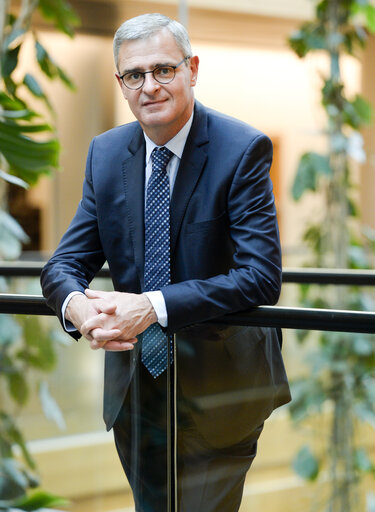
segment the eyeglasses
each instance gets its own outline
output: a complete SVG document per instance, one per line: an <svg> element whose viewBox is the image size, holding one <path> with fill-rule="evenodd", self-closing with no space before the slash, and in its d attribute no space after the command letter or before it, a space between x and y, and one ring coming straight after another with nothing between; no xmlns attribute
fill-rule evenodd
<svg viewBox="0 0 375 512"><path fill-rule="evenodd" d="M143 72L139 71L131 71L126 73L119 77L127 88L134 90L140 89L144 85L145 79L145 75L148 73L152 73L153 77L158 83L162 84L166 84L172 82L175 77L176 73L176 69L184 62L190 58L190 56L186 57L184 59L175 66L159 66L150 71Z"/></svg>

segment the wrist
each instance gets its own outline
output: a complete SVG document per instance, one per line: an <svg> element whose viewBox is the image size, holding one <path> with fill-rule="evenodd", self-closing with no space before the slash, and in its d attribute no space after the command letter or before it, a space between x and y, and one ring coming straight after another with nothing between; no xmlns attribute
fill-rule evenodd
<svg viewBox="0 0 375 512"><path fill-rule="evenodd" d="M145 318L148 323L148 325L150 325L157 322L158 320L157 315L153 306L147 295L144 292L141 296L144 305L145 317Z"/></svg>
<svg viewBox="0 0 375 512"><path fill-rule="evenodd" d="M79 318L79 313L82 309L87 301L88 300L84 294L80 293L71 297L66 307L64 317L65 315L65 320L71 322L78 330L80 326L78 318Z"/></svg>

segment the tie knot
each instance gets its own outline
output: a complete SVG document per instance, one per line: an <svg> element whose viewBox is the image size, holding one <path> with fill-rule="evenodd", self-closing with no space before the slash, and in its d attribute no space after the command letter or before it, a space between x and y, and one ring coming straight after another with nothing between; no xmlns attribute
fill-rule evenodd
<svg viewBox="0 0 375 512"><path fill-rule="evenodd" d="M152 160L153 169L158 170L165 170L170 159L172 158L173 154L169 149L164 146L160 147L155 147L152 152L151 156Z"/></svg>

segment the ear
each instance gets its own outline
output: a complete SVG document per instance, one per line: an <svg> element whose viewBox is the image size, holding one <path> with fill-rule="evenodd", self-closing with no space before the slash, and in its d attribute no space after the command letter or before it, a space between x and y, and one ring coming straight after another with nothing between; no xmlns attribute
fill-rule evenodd
<svg viewBox="0 0 375 512"><path fill-rule="evenodd" d="M190 82L192 87L194 87L196 85L198 74L199 60L198 56L192 56L189 61L191 74L191 78Z"/></svg>

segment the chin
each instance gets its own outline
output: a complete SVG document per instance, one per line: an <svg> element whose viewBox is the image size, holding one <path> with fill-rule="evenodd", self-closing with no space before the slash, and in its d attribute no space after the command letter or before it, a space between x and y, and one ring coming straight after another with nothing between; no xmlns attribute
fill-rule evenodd
<svg viewBox="0 0 375 512"><path fill-rule="evenodd" d="M155 126L164 125L168 124L173 120L171 114L167 112L157 111L159 112L149 113L148 115L144 115L142 120L145 125L148 126Z"/></svg>

